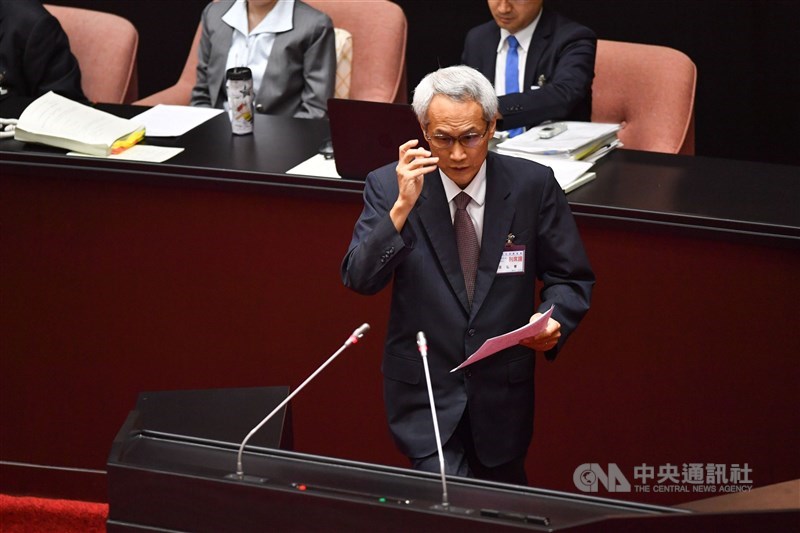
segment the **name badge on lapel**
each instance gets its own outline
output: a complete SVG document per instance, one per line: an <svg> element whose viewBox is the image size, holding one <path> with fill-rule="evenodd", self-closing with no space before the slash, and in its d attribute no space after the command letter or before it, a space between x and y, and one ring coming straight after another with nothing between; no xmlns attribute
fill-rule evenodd
<svg viewBox="0 0 800 533"><path fill-rule="evenodd" d="M525 245L513 245L515 234L509 234L498 266L497 275L517 275L524 274L525 270Z"/></svg>

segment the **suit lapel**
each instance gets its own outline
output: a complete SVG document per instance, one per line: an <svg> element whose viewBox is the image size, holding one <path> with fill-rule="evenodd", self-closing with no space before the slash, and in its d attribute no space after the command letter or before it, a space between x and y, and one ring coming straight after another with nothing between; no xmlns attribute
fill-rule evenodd
<svg viewBox="0 0 800 533"><path fill-rule="evenodd" d="M288 64L288 56L287 51L291 50L295 47L292 36L291 31L284 31L275 34L275 39L268 59L267 66L262 77L262 82L259 88L258 101L269 102L273 102L278 101L284 88L287 86L287 80L290 75L287 70ZM295 28L297 28L297 16L294 17Z"/></svg>
<svg viewBox="0 0 800 533"><path fill-rule="evenodd" d="M449 207L439 173L433 173L426 178L424 187L416 208L422 226L428 237L436 258L441 266L449 283L465 311L472 316L476 314L487 295L495 277L500 259L515 212L509 178L498 171L497 158L495 154L489 153L487 157L487 188L484 215L484 221L475 291L471 312L469 305L458 253L455 235Z"/></svg>
<svg viewBox="0 0 800 533"><path fill-rule="evenodd" d="M469 313L469 305L466 292L466 288L460 263L453 224L450 214L450 210L439 171L429 174L425 179L425 184L415 209L419 217L422 226L429 239L431 247L448 281L466 313Z"/></svg>
<svg viewBox="0 0 800 533"><path fill-rule="evenodd" d="M479 50L481 57L481 73L494 85L495 81L497 54L497 47L500 41L500 28L496 25L492 32L490 42L483 43L483 44Z"/></svg>
<svg viewBox="0 0 800 533"><path fill-rule="evenodd" d="M547 9L543 8L541 17L532 37L527 57L525 71L525 85L522 92L529 90L533 86L538 85L536 78L536 74L538 70L538 66L547 44L553 31L553 24L554 20L550 13Z"/></svg>
<svg viewBox="0 0 800 533"><path fill-rule="evenodd" d="M211 107L215 107L225 82L227 57L232 43L233 29L225 23L221 21L211 37L212 55L209 59L209 65L207 65L207 80Z"/></svg>
<svg viewBox="0 0 800 533"><path fill-rule="evenodd" d="M487 295L495 277L500 260L515 213L515 209L511 192L511 184L508 176L498 172L497 156L490 152L487 157L487 184L483 230L475 292L473 296L473 304L471 316L475 316Z"/></svg>

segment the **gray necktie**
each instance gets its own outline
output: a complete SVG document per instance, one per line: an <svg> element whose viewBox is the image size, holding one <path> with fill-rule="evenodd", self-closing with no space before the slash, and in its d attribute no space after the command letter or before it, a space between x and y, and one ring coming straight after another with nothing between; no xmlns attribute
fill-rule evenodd
<svg viewBox="0 0 800 533"><path fill-rule="evenodd" d="M468 300L471 308L474 292L480 247L474 225L469 215L466 210L471 198L468 194L462 191L454 198L454 202L457 208L454 218L454 225L459 256L468 296Z"/></svg>

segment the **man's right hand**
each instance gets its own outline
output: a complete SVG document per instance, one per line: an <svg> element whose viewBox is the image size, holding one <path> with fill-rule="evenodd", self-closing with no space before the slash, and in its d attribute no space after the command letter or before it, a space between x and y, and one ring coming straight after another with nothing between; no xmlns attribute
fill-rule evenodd
<svg viewBox="0 0 800 533"><path fill-rule="evenodd" d="M431 152L422 148L415 148L420 142L416 139L408 141L399 147L398 164L396 168L398 183L398 197L390 212L390 217L398 233L402 229L408 216L420 195L424 182L424 175L437 169L438 157L431 157Z"/></svg>

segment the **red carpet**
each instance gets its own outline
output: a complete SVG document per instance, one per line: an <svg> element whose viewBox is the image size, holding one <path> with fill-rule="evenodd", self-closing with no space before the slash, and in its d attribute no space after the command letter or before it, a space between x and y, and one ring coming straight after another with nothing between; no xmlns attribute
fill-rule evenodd
<svg viewBox="0 0 800 533"><path fill-rule="evenodd" d="M0 533L30 533L34 532L85 533L105 532L105 523L108 513L108 504L101 503L29 497L19 497L0 494Z"/></svg>

